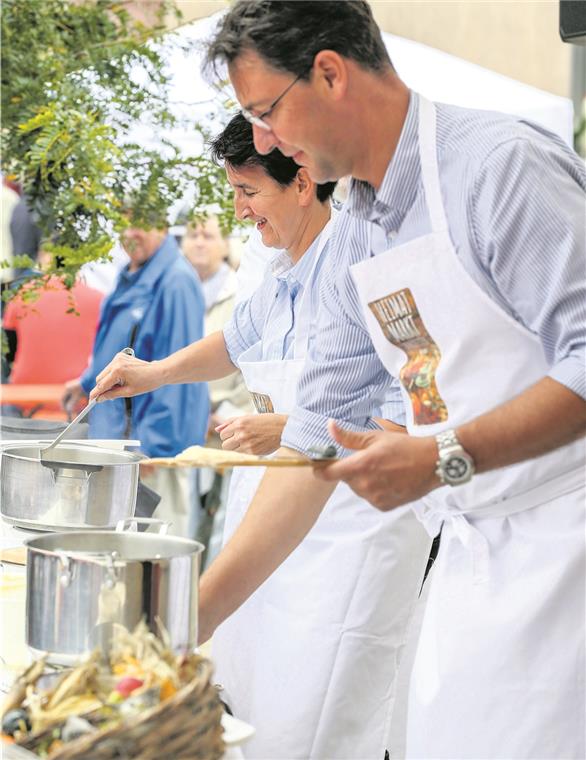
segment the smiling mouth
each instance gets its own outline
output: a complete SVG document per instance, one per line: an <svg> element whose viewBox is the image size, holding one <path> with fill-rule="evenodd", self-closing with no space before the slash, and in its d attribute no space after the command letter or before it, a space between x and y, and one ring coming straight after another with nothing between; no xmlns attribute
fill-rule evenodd
<svg viewBox="0 0 586 760"><path fill-rule="evenodd" d="M267 223L267 221L265 218L261 218L256 224L257 230L262 231L265 227Z"/></svg>

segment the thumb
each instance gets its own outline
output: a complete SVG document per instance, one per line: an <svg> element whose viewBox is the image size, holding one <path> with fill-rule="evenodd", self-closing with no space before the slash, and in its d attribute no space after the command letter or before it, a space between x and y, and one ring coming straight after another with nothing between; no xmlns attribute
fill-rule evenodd
<svg viewBox="0 0 586 760"><path fill-rule="evenodd" d="M355 450L360 450L366 448L371 441L371 432L356 432L343 429L333 420L328 420L328 431L336 442L345 448Z"/></svg>

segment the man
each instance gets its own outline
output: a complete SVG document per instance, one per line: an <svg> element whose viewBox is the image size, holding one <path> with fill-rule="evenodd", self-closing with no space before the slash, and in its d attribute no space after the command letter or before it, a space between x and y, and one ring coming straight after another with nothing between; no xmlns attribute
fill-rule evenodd
<svg viewBox="0 0 586 760"><path fill-rule="evenodd" d="M330 431L341 446L361 451L313 475L305 470L267 472L239 530L201 582L200 611L203 630L209 634L269 576L313 525L336 480L343 479L382 510L425 497L424 521L432 533L443 532L413 672L408 722L407 755L420 758L580 758L585 756L584 641L584 432L586 415L584 365L584 194L586 179L583 164L550 133L510 117L430 104L407 88L395 74L366 2L283 2L239 0L224 18L210 48L210 59L225 61L243 111L253 123L257 150L278 149L306 167L315 182L353 175L348 203L329 260L314 343L282 441L286 449L304 450L328 442L327 417L343 421L345 430L331 424ZM406 407L408 432L353 432L371 424L369 411L392 381L398 387ZM264 526L263 541L249 541L258 523Z"/></svg>
<svg viewBox="0 0 586 760"><path fill-rule="evenodd" d="M176 242L166 229L144 229L129 227L122 235L122 244L131 261L120 273L115 289L103 302L98 330L90 363L81 377L68 383L63 402L65 406L73 406L94 387L97 376L116 353L131 346L137 357L154 362L202 337L205 308L202 290L196 273L182 255ZM190 383L162 388L129 401L119 399L96 407L90 414L90 438L135 438L141 441L141 450L150 457L173 456L191 445L204 443L206 436L209 412L208 392L205 383ZM174 471L158 470L150 473L142 472L143 480L162 495L156 516L173 521L172 533L187 536L191 510L188 481L185 473L178 476Z"/></svg>
<svg viewBox="0 0 586 760"><path fill-rule="evenodd" d="M325 471L327 480L341 478L378 506L387 509L429 493L428 508L436 532L444 522L444 535L412 682L408 753L418 757L584 757L584 598L583 445L573 442L584 432L584 187L584 165L549 134L513 119L424 103L396 77L366 3L298 3L241 1L225 16L209 54L227 63L237 97L252 119L258 151L280 150L308 168L313 180L324 182L350 173L354 178L346 221L338 231L340 257L330 259L332 286L324 291L320 320L297 411L292 414L282 440L286 446L307 451L311 443L326 443L325 418L330 415L358 427L367 422L370 404L386 383L381 366L402 380L410 436L383 432L356 434L331 429L340 444L363 451ZM248 515L273 508L276 476L269 472ZM318 508L317 487L293 473L278 493L300 492ZM387 252L369 262L367 221L385 235ZM210 591L229 565L223 563L201 591L204 616ZM234 537L233 564L243 557ZM477 507L478 519L461 515ZM370 332L378 358L369 344L365 328ZM474 569L467 572L470 546ZM290 507L279 498L279 512ZM557 619L540 623L549 612Z"/></svg>

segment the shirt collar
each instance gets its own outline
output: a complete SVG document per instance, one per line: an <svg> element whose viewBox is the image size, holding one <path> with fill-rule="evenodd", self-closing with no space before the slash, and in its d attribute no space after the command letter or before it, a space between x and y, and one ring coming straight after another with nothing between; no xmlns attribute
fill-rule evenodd
<svg viewBox="0 0 586 760"><path fill-rule="evenodd" d="M166 272L174 261L181 256L175 237L167 235L159 248L151 258L135 272L129 272L130 265L125 266L119 274L115 289L111 295L113 303L123 303L140 295L150 296L158 281Z"/></svg>
<svg viewBox="0 0 586 760"><path fill-rule="evenodd" d="M275 255L271 261L271 270L273 275L278 281L286 283L290 290L293 286L304 288L307 284L310 278L314 263L314 259L320 239L320 235L318 235L297 263L294 264L286 251L281 251Z"/></svg>
<svg viewBox="0 0 586 760"><path fill-rule="evenodd" d="M377 193L370 183L354 179L351 182L347 208L350 214L372 221L376 221L391 212L402 217L406 214L414 201L419 181L420 171L418 128L419 98L412 90L406 117L396 149L388 165L382 183Z"/></svg>

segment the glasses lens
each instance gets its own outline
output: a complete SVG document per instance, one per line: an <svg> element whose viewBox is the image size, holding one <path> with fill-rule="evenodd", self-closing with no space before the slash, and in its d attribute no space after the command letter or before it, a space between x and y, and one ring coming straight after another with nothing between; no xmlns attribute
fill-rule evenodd
<svg viewBox="0 0 586 760"><path fill-rule="evenodd" d="M249 111L245 109L242 109L241 112L245 119L251 124L258 127L268 131L270 130L270 126L264 122L261 118L253 114Z"/></svg>

